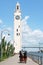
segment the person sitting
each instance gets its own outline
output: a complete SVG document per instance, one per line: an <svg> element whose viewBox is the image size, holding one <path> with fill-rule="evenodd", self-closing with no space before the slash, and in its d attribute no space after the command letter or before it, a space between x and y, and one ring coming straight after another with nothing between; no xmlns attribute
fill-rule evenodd
<svg viewBox="0 0 43 65"><path fill-rule="evenodd" d="M24 54L24 60L26 64L27 58L27 51L25 51Z"/></svg>
<svg viewBox="0 0 43 65"><path fill-rule="evenodd" d="M20 51L19 54L20 62L23 62L23 60L26 64L27 58L27 51Z"/></svg>
<svg viewBox="0 0 43 65"><path fill-rule="evenodd" d="M19 52L20 62L22 61L22 55L21 51Z"/></svg>

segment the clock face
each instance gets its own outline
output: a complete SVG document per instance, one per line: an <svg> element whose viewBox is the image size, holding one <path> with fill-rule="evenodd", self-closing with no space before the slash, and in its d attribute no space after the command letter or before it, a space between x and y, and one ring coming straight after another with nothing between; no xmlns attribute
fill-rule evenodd
<svg viewBox="0 0 43 65"><path fill-rule="evenodd" d="M16 19L19 20L20 18L19 14L18 16L17 14Z"/></svg>

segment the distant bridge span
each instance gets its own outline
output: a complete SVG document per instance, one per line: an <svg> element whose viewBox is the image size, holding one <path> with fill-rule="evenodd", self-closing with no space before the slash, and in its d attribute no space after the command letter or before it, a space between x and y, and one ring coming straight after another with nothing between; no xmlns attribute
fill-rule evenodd
<svg viewBox="0 0 43 65"><path fill-rule="evenodd" d="M21 47L24 48L43 48L43 47Z"/></svg>

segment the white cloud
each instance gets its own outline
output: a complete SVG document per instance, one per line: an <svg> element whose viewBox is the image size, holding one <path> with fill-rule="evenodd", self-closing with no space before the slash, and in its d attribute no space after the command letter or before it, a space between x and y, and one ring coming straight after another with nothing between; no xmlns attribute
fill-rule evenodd
<svg viewBox="0 0 43 65"><path fill-rule="evenodd" d="M40 43L43 43L43 31L39 30L40 29L32 30L27 23L27 19L29 19L29 16L26 16L22 21L22 45L29 46L38 46L40 41Z"/></svg>
<svg viewBox="0 0 43 65"><path fill-rule="evenodd" d="M25 21L31 17L29 16L25 16L25 18L21 21Z"/></svg>
<svg viewBox="0 0 43 65"><path fill-rule="evenodd" d="M29 16L25 16L25 20L26 20L31 17Z"/></svg>
<svg viewBox="0 0 43 65"><path fill-rule="evenodd" d="M3 22L0 18L0 24L4 23Z"/></svg>
<svg viewBox="0 0 43 65"><path fill-rule="evenodd" d="M12 31L12 28L10 27L6 28L10 31Z"/></svg>

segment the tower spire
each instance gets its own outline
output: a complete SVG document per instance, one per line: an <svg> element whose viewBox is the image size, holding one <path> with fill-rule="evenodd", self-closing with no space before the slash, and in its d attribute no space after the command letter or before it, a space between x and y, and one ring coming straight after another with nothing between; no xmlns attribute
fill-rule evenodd
<svg viewBox="0 0 43 65"><path fill-rule="evenodd" d="M19 2L17 2L16 7L16 11L20 11L20 6Z"/></svg>

